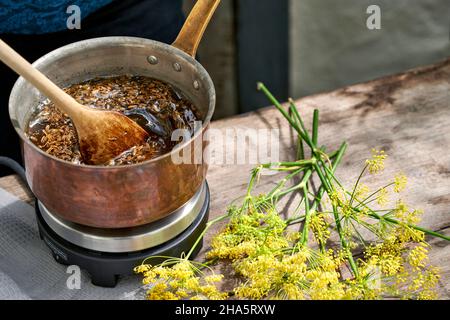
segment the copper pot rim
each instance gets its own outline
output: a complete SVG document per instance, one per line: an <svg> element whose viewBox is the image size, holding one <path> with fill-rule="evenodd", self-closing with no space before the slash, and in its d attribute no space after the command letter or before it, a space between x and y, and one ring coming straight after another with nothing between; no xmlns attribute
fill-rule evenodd
<svg viewBox="0 0 450 320"><path fill-rule="evenodd" d="M13 97L19 86L26 81L23 77L19 77L16 81L11 91L8 108L10 119L15 130L23 142L42 155L55 161L63 165L75 168L106 170L120 170L138 167L158 162L169 157L190 145L195 140L207 130L212 118L215 108L216 96L213 82L208 73L202 65L188 54L172 45L149 39L127 36L112 36L108 37L100 37L83 40L71 43L53 50L36 60L32 65L37 68L42 64L47 63L47 60L58 54L70 51L76 54L82 46L84 49L106 44L116 44L123 43L160 46L168 52L173 51L173 55L179 55L198 68L200 72L210 84L210 88L213 90L209 103L208 110L202 122L202 127L195 132L191 139L175 146L171 151L154 158L137 163L117 166L97 165L82 164L70 162L56 157L47 153L32 143L21 128L17 119L13 118Z"/></svg>

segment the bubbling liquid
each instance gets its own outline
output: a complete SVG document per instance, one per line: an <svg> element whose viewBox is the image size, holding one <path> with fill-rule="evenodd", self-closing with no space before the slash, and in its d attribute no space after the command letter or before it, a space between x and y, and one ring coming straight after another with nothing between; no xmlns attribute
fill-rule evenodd
<svg viewBox="0 0 450 320"><path fill-rule="evenodd" d="M192 137L194 130L194 122L201 118L193 104L186 99L180 92L171 86L160 81L145 76L115 76L117 77L98 78L70 86L63 89L81 104L94 108L121 112L137 123L149 133L149 137L145 143L134 147L126 151L105 165L123 165L137 163L151 159L171 151L178 142L171 140L172 132L177 129L188 129ZM80 164L84 163L79 148L76 130L69 117L57 109L55 105L47 100L38 105L28 124L26 132L30 140L38 147L47 153L63 160Z"/></svg>

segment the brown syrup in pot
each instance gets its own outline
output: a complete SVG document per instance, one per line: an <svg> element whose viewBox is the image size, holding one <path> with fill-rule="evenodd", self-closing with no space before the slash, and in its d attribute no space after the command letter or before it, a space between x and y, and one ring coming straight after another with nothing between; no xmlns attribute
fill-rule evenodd
<svg viewBox="0 0 450 320"><path fill-rule="evenodd" d="M157 80L142 76L117 76L106 78L98 78L81 83L72 85L63 89L81 104L95 108L118 111L126 115L137 123L149 133L149 137L145 144L133 147L111 161L105 165L121 165L137 163L154 158L171 151L178 142L171 140L172 132L176 129L187 129L193 135L194 124L200 117L194 105L175 89L169 85ZM78 143L76 131L69 117L58 110L53 103L47 100L38 105L29 122L26 133L32 142L38 147L47 153L61 159L75 163L83 163Z"/></svg>

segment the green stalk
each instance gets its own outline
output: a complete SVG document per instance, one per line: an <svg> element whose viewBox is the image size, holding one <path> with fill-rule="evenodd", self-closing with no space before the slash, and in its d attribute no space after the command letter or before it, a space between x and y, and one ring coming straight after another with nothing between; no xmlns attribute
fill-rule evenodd
<svg viewBox="0 0 450 320"><path fill-rule="evenodd" d="M292 217L290 218L285 220L286 224L286 226L288 226L294 224L299 223L303 221L304 221L305 217L305 215L298 215L300 216Z"/></svg>
<svg viewBox="0 0 450 320"><path fill-rule="evenodd" d="M426 234L443 239L447 241L450 241L450 237L448 237L442 234L425 228L418 226L410 224L405 224L409 227L420 231L425 233ZM387 217L384 217L383 219L390 222L398 225L402 224L401 222L395 219Z"/></svg>
<svg viewBox="0 0 450 320"><path fill-rule="evenodd" d="M344 142L337 151L336 159L334 162L332 169L331 169L333 173L335 172L340 163L347 148L347 143ZM324 193L326 191L324 186L323 184L319 187L318 192L316 198L311 207L311 210L315 210L317 208L321 201Z"/></svg>
<svg viewBox="0 0 450 320"><path fill-rule="evenodd" d="M333 174L339 165L342 159L348 145L344 142L336 152L335 151L336 157L332 169ZM323 184L319 187L319 188L316 196L314 201L311 206L310 211L312 212L316 210L320 203L325 192L325 188ZM320 247L321 251L324 252L325 250L325 244L321 242Z"/></svg>
<svg viewBox="0 0 450 320"><path fill-rule="evenodd" d="M305 134L298 126L294 120L293 120L282 106L278 101L265 86L263 83L258 83L257 88L263 92L267 97L269 99L285 118L289 123L297 132L302 138L304 140L308 143L308 139Z"/></svg>
<svg viewBox="0 0 450 320"><path fill-rule="evenodd" d="M299 169L284 177L267 195L268 198L272 198L275 193L276 192L282 187L291 179L295 176L305 170L302 168L303 169Z"/></svg>
<svg viewBox="0 0 450 320"><path fill-rule="evenodd" d="M303 141L302 137L299 135L297 135L297 149L296 158L297 160L301 160L305 159L305 157ZM290 113L289 114L292 118L292 111L293 110L289 109ZM294 118L295 123L296 121L297 126L299 126L298 121L297 123L296 118Z"/></svg>
<svg viewBox="0 0 450 320"><path fill-rule="evenodd" d="M293 113L294 117L297 121L300 126L301 130L305 133L305 137L306 137L305 141L312 150L315 148L310 137L302 119L299 113L294 101L291 99L289 99L289 110Z"/></svg>
<svg viewBox="0 0 450 320"><path fill-rule="evenodd" d="M294 167L299 166L310 165L315 163L318 161L314 158L307 160L301 160L290 162L279 162L262 164L261 167L267 169L272 169L272 167Z"/></svg>
<svg viewBox="0 0 450 320"><path fill-rule="evenodd" d="M301 118L295 105L292 100L289 101L290 105L290 109L296 118L301 127L301 130L295 122L282 107L280 103L276 99L270 92L262 83L258 83L258 89L263 91L269 99L277 108L288 121L290 124L298 133L307 144L311 148L313 156L317 159L318 163L313 164L313 166L319 176L319 177L326 192L330 194L332 190L332 186L330 181L328 181L328 173L324 173L327 177L326 179L324 175L319 165L320 164L325 168L326 166L322 159L322 156L320 152L318 152L317 148L309 136ZM353 272L356 277L358 276L358 272L356 264L344 238L341 227L338 212L334 207L335 218L339 235L341 240L341 244L343 248L347 250L348 254L348 259Z"/></svg>
<svg viewBox="0 0 450 320"><path fill-rule="evenodd" d="M298 120L300 132L301 130L304 134L302 137L302 138L308 146L312 149L314 149L313 146L311 139L309 136L309 135L301 118L294 104L290 104L289 108L295 110L293 113L297 120Z"/></svg>
<svg viewBox="0 0 450 320"><path fill-rule="evenodd" d="M304 150L303 141L301 137L302 136L298 136L297 143L297 155L296 155L299 160L305 159L305 155Z"/></svg>
<svg viewBox="0 0 450 320"><path fill-rule="evenodd" d="M345 152L347 149L347 143L343 142L339 149L333 152L333 156L329 158L336 157L336 159L334 162L332 170L334 173L341 162L343 156L344 156ZM319 205L319 204L322 200L323 194L325 193L325 189L322 184L322 186L320 186L314 201L310 209L312 211L316 210L316 209ZM286 219L286 224L289 225L301 222L306 218L303 214L302 216L292 217L288 219Z"/></svg>
<svg viewBox="0 0 450 320"><path fill-rule="evenodd" d="M205 228L196 240L192 246L190 250L185 257L185 258L187 261L192 254L195 249L210 227L216 223L229 217L229 215L227 214L225 214L207 222Z"/></svg>
<svg viewBox="0 0 450 320"><path fill-rule="evenodd" d="M336 229L338 233L340 239L341 245L346 252L347 256L347 260L348 260L353 273L355 275L356 279L359 275L358 269L351 252L350 248L349 248L342 231L341 223L339 218L339 214L335 205L333 205L333 212L336 225Z"/></svg>
<svg viewBox="0 0 450 320"><path fill-rule="evenodd" d="M368 165L367 163L361 172L356 182L351 195L350 201L350 205L351 205L356 191L358 185L364 173L368 166Z"/></svg>
<svg viewBox="0 0 450 320"><path fill-rule="evenodd" d="M274 105L281 113L286 119L289 123L297 132L301 137L308 145L311 148L313 156L321 163L325 165L321 159L321 155L318 151L316 145L312 143L312 141L307 131L295 105L292 99L289 99L289 107L297 121L295 121L284 109L280 103L266 87L263 83L259 82L257 85L258 90L261 90ZM320 172L320 167L316 166L316 171L318 168ZM296 124L299 123L301 128Z"/></svg>
<svg viewBox="0 0 450 320"><path fill-rule="evenodd" d="M319 110L317 109L314 110L313 118L313 122L312 137L312 143L315 145L317 145L318 141L318 132L319 114Z"/></svg>
<svg viewBox="0 0 450 320"><path fill-rule="evenodd" d="M282 179L267 195L268 198L273 198L275 192L285 185L287 181L291 179L307 168L301 168L291 173ZM336 164L333 168L333 172L339 164L345 151L347 144L343 143L340 148L328 155L330 159L336 158L335 164ZM302 188L302 184L300 183L282 192L282 196L288 193ZM304 173L310 177L312 172L310 174L308 171ZM316 158L313 158L309 161L316 161ZM325 191L322 191L322 195L323 193Z"/></svg>
<svg viewBox="0 0 450 320"><path fill-rule="evenodd" d="M333 152L329 154L328 155L329 159L333 159L339 154L340 150L339 148L338 150L336 150Z"/></svg>
<svg viewBox="0 0 450 320"><path fill-rule="evenodd" d="M359 203L358 208L361 205L366 205L371 202L377 199L377 198L374 199L369 202L365 202L368 200L372 197L378 193L382 190L387 188L395 184L393 181L392 183L390 183L381 188L380 188L365 198L364 200L360 201L358 200Z"/></svg>
<svg viewBox="0 0 450 320"><path fill-rule="evenodd" d="M310 218L311 211L310 211L308 195L308 188L307 184L303 186L303 194L305 201L305 222L303 226L303 230L301 240L301 245L305 245L307 243L308 239L308 235Z"/></svg>
<svg viewBox="0 0 450 320"><path fill-rule="evenodd" d="M277 194L278 197L282 197L287 194L293 191L304 188L309 180L312 174L312 170L310 168L309 170L305 172L305 174L302 179L300 183Z"/></svg>
<svg viewBox="0 0 450 320"><path fill-rule="evenodd" d="M385 220L394 224L399 225L405 225L409 227L410 228L415 229L429 235L448 241L450 241L450 237L448 237L440 233L415 225L403 223L395 219L381 216L371 210L369 211L371 211L368 215L378 220Z"/></svg>
<svg viewBox="0 0 450 320"><path fill-rule="evenodd" d="M255 181L258 176L261 169L261 167L258 167L253 170L252 171L251 177L247 187L247 190L246 197L250 197L251 192L253 189Z"/></svg>
<svg viewBox="0 0 450 320"><path fill-rule="evenodd" d="M450 237L448 237L440 233L412 224L408 224L402 223L402 222L392 218L384 216L381 216L365 204L356 199L359 203L359 205L361 205L367 209L369 210L369 212L368 216L369 216L378 220L384 220L392 223L398 225L405 225L413 229L415 229L423 232L426 234L443 239L447 241L450 241ZM354 210L358 212L362 212L360 211L362 210L357 207L352 207L352 210Z"/></svg>
<svg viewBox="0 0 450 320"><path fill-rule="evenodd" d="M336 225L336 229L338 233L340 239L341 245L347 254L347 260L348 260L353 273L357 278L359 275L358 269L350 249L349 248L343 233L340 220L339 214L335 205L333 205L333 212ZM331 183L328 179L328 174L326 179L316 163L316 171L324 187L325 191L330 195L333 189Z"/></svg>
<svg viewBox="0 0 450 320"><path fill-rule="evenodd" d="M338 185L341 189L345 190L345 188L344 187L336 177L332 171L322 162L322 165L324 169L327 176L328 177Z"/></svg>
<svg viewBox="0 0 450 320"><path fill-rule="evenodd" d="M332 193L332 188L328 181L323 174L318 165L319 164L315 164L314 167L318 175L320 180L321 180L322 185L327 193L330 194Z"/></svg>
<svg viewBox="0 0 450 320"><path fill-rule="evenodd" d="M308 145L311 148L313 156L317 159L318 162L325 166L322 159L321 160L321 155L318 151L317 147L310 138L302 120L301 116L300 116L293 100L289 98L289 107L290 111L295 115L296 121L284 110L280 103L266 87L263 83L259 82L257 85L258 90L262 91L281 113L286 119L289 123L297 132L301 137ZM322 173L320 167L316 165L315 168L318 173ZM301 128L298 127L297 122L299 123Z"/></svg>

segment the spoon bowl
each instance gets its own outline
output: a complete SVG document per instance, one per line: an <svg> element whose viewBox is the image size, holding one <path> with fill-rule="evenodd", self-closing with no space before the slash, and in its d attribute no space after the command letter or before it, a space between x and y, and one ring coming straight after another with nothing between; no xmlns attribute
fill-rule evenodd
<svg viewBox="0 0 450 320"><path fill-rule="evenodd" d="M0 38L0 59L12 69L28 81L50 99L58 108L69 116L74 124L77 132L81 155L86 163L95 165L104 164L116 157L125 151L133 147L144 143L149 136L147 132L136 123L119 112L99 110L87 107L79 103L50 80L4 42Z"/></svg>

